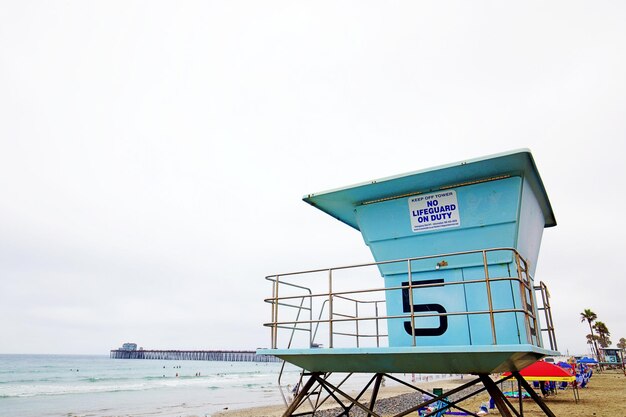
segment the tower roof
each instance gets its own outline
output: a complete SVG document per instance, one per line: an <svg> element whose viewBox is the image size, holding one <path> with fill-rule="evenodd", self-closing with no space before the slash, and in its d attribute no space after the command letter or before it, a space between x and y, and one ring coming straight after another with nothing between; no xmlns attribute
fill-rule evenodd
<svg viewBox="0 0 626 417"><path fill-rule="evenodd" d="M474 183L512 176L521 176L525 178L536 195L545 220L545 227L551 227L556 225L555 217L547 194L531 153L527 148L458 162L371 181L337 189L307 195L303 197L304 201L354 228L359 230L355 214L355 207L362 205L467 185Z"/></svg>

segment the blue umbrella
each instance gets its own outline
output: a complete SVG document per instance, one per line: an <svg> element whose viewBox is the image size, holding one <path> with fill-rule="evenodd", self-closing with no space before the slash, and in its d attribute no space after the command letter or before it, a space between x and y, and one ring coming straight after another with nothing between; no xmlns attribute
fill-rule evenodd
<svg viewBox="0 0 626 417"><path fill-rule="evenodd" d="M565 362L561 361L557 363L557 365L563 368L567 368L571 369L572 367L571 365Z"/></svg>
<svg viewBox="0 0 626 417"><path fill-rule="evenodd" d="M577 359L577 363L595 364L599 363L594 359L586 357L584 357L578 360Z"/></svg>

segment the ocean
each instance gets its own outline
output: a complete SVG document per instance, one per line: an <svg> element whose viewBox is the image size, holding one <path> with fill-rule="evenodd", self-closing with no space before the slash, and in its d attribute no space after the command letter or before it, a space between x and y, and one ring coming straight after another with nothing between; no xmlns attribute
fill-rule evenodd
<svg viewBox="0 0 626 417"><path fill-rule="evenodd" d="M0 355L0 417L208 417L219 411L282 404L283 400L277 381L282 363L110 359L108 356L70 355ZM451 378L456 375L406 374L394 376L407 381L428 381ZM299 380L300 369L287 364L281 380L282 386L293 385ZM351 382L343 387L356 390L362 388L370 375L363 374L351 378Z"/></svg>
<svg viewBox="0 0 626 417"><path fill-rule="evenodd" d="M283 401L276 385L281 363L144 360L127 360L111 359L107 356L69 355L0 355L0 417L94 417L127 416L175 417L209 416L226 408L233 409L278 404ZM295 367L287 367L282 382L294 384L300 374Z"/></svg>

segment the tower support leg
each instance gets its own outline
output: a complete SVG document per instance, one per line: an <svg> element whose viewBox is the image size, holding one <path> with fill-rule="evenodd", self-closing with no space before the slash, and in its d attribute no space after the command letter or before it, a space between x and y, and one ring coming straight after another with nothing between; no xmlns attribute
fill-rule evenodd
<svg viewBox="0 0 626 417"><path fill-rule="evenodd" d="M309 392L311 388L316 381L316 379L322 373L313 373L309 378L301 389L296 395L294 399L291 403L287 409L283 414L283 417L287 417L292 416L295 410L297 410L304 400L309 397Z"/></svg>
<svg viewBox="0 0 626 417"><path fill-rule="evenodd" d="M384 375L379 373L380 374L376 374L375 382L374 385L371 397L369 406L372 411L374 409L380 387L382 382L382 377L383 379ZM371 417L373 415L372 414L368 412L367 417Z"/></svg>
<svg viewBox="0 0 626 417"><path fill-rule="evenodd" d="M519 373L520 372L514 371L516 372L511 372L518 381L523 388L528 392L531 397L535 402L548 417L556 417L554 414L543 401L536 393L528 383Z"/></svg>
<svg viewBox="0 0 626 417"><path fill-rule="evenodd" d="M502 392L490 377L489 375L485 374L480 374L479 377L481 381L494 401L496 406L500 412L501 415L505 417L514 417L511 413L512 406L510 409L508 401Z"/></svg>
<svg viewBox="0 0 626 417"><path fill-rule="evenodd" d="M533 400L541 409L547 417L556 417L554 414L518 372L512 372L512 375L495 382L488 374L478 374L477 378L451 390L440 396L429 399L416 406L411 406L404 410L394 414L394 417L400 417L412 414L422 408L437 402L441 403L437 410L428 415L433 415L450 408L456 408L465 412L470 415L477 415L462 408L458 404L486 390L493 400L502 417L523 417L523 410L521 402L519 412L504 395L497 384L510 378L514 377L518 382L529 394ZM374 410L381 386L383 377L388 377L425 395L427 392L415 386L411 385L388 374L378 373L370 380L357 397L352 397L338 387L327 380L328 376L320 372L308 373L308 378L282 416L287 417L303 415L314 415L315 410L296 413L296 412L313 393L311 391L315 384L319 384L319 392L323 390L338 404L339 408L337 416L349 416L353 407L359 408L367 417L380 417ZM448 400L448 396L453 395L482 382L483 387L473 391L453 401ZM369 387L372 386L371 396L369 404L360 403L360 399ZM317 409L318 405L310 405Z"/></svg>

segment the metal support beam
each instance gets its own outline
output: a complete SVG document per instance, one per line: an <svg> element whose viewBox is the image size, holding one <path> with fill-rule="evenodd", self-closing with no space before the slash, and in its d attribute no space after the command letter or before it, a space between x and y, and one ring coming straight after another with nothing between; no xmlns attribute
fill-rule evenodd
<svg viewBox="0 0 626 417"><path fill-rule="evenodd" d="M338 407L337 416L348 416L353 408L358 408L364 412L367 417L381 417L374 410L380 391L383 378L387 377L423 394L431 394L424 390L384 373L376 373L363 388L355 399L339 388L345 380L338 386L328 381L328 375L320 372L306 374L308 378L282 416L289 417L300 415L313 415L321 404L313 405L311 411L295 413L311 396L323 390L336 402ZM520 399L523 387L547 417L556 417L543 401L518 372L513 372L510 376L495 382L488 374L478 374L476 378L441 395L433 398L394 414L392 417L403 417L414 413L420 409L438 402L444 402L442 407L430 414L434 415L450 408L455 408L475 416L475 414L456 405L486 390L494 401L502 417L523 417L523 411L521 399L519 412L504 395L498 384L499 383L513 377L519 382ZM481 382L483 386L453 401L447 398L471 387ZM359 402L370 387L372 388L369 404ZM313 386L317 386L314 392L310 392Z"/></svg>
<svg viewBox="0 0 626 417"><path fill-rule="evenodd" d="M410 408L393 416L395 417L401 417L415 412L422 408L427 406L444 398L444 396L438 396L440 397L433 398L418 405ZM481 379L476 379L453 389L444 394L446 396L452 395L478 383ZM425 392L421 390L416 387L413 387L421 392Z"/></svg>
<svg viewBox="0 0 626 417"><path fill-rule="evenodd" d="M556 417L554 414L547 406L543 401L536 393L534 390L528 383L519 373L520 372L514 371L516 372L511 372L518 381L523 388L528 392L531 397L535 402L548 417Z"/></svg>
<svg viewBox="0 0 626 417"><path fill-rule="evenodd" d="M298 409L300 405L304 402L305 399L309 397L309 391L313 385L316 381L316 376L322 375L319 373L313 373L310 377L306 382L287 409L283 415L283 417L289 417L293 415L294 411Z"/></svg>
<svg viewBox="0 0 626 417"><path fill-rule="evenodd" d="M481 381L486 388L491 397L494 401L501 415L505 417L513 417L511 410L508 405L508 402L501 391L490 377L489 375L485 374L480 374L479 377Z"/></svg>
<svg viewBox="0 0 626 417"><path fill-rule="evenodd" d="M376 374L375 381L371 397L369 406L372 411L375 407L376 402L380 386L381 386L384 375L382 374ZM367 417L371 417L373 415L372 414L368 412Z"/></svg>
<svg viewBox="0 0 626 417"><path fill-rule="evenodd" d="M371 416L378 417L382 417L373 411L373 407L368 408L362 404L358 402L358 400L353 398L338 388L329 383L324 379L318 376L314 376L318 382L335 400L344 410L344 412L338 415L348 415L349 408L344 405L334 393L336 392L349 401L352 405L356 406L365 412L369 412Z"/></svg>

